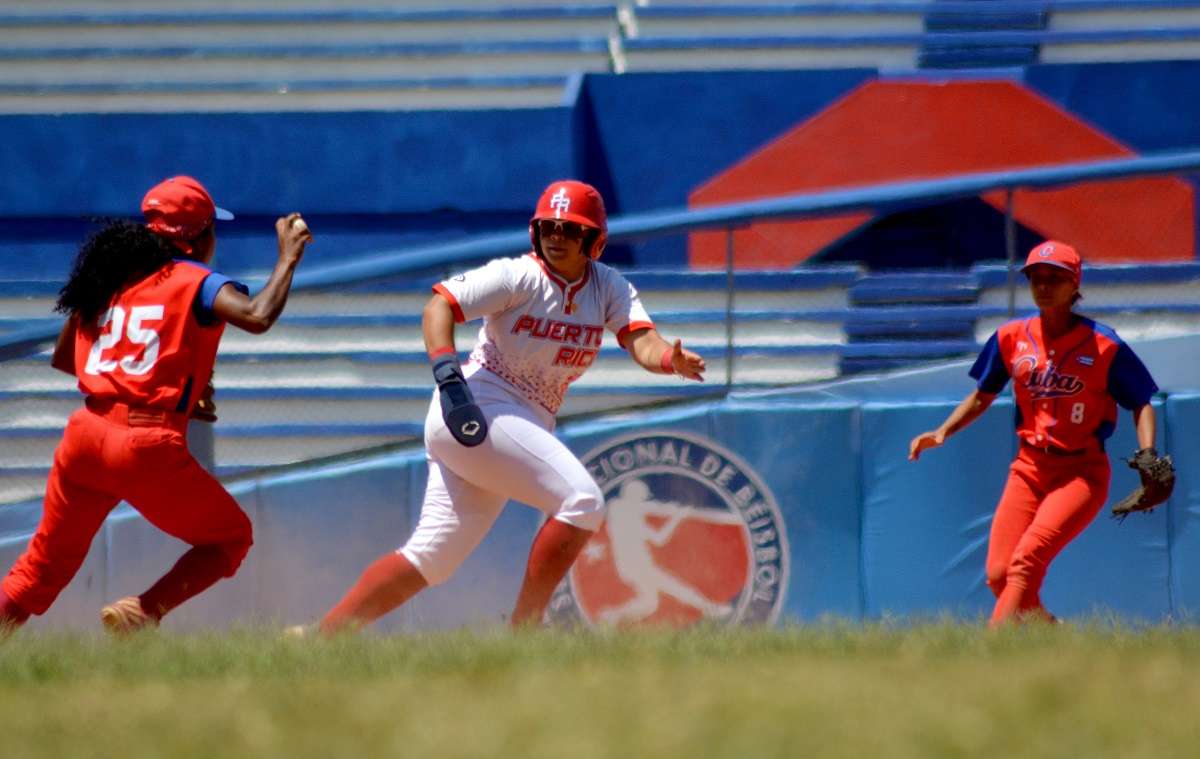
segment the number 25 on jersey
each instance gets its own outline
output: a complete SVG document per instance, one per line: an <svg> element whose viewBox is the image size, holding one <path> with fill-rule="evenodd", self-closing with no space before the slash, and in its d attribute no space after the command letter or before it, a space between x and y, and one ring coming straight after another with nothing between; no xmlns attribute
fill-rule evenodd
<svg viewBox="0 0 1200 759"><path fill-rule="evenodd" d="M99 323L102 333L90 350L85 370L89 376L112 372L119 368L129 375L144 375L153 367L159 355L159 336L157 330L143 326L146 321L162 321L164 313L164 305L133 306L128 314L122 306L115 305L104 314ZM103 353L117 345L124 333L129 343L144 346L140 359L135 355L126 355L105 360L101 357ZM107 332L102 331L111 325Z"/></svg>

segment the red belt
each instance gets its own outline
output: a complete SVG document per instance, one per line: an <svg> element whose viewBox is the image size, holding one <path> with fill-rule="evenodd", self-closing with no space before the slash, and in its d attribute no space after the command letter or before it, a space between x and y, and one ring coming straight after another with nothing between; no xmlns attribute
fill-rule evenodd
<svg viewBox="0 0 1200 759"><path fill-rule="evenodd" d="M1021 443L1026 447L1041 452L1056 456L1079 456L1087 454L1092 451L1086 448L1080 449L1067 449L1052 445L1037 445L1022 439Z"/></svg>
<svg viewBox="0 0 1200 759"><path fill-rule="evenodd" d="M86 408L93 413L115 424L131 427L164 427L186 432L189 417L183 413L141 406L135 406L111 400L90 396L85 399Z"/></svg>

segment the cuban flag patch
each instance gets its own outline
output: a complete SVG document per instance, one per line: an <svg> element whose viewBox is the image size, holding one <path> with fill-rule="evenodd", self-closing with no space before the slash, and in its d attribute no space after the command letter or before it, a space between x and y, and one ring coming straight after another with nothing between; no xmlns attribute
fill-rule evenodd
<svg viewBox="0 0 1200 759"><path fill-rule="evenodd" d="M1076 360L1079 363L1085 366L1091 367L1094 363L1094 359L1092 357L1084 356L1078 356Z"/></svg>

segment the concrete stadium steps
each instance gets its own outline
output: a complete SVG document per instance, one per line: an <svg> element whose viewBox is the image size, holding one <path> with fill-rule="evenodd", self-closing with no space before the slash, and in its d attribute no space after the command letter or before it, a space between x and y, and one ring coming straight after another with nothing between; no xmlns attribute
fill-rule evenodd
<svg viewBox="0 0 1200 759"><path fill-rule="evenodd" d="M876 340L951 339L972 339L975 333L975 324L979 316L979 309L971 305L952 306L939 306L931 305L922 307L861 307L850 310L846 318L844 329L848 340L853 343Z"/></svg>
<svg viewBox="0 0 1200 759"><path fill-rule="evenodd" d="M268 333L256 336L230 329L222 340L221 355L296 353L311 352L314 356L365 351L424 351L419 316L369 317L331 316L318 317L285 317ZM842 311L762 311L737 311L734 317L733 341L735 345L824 345L844 342ZM725 311L672 312L652 310L656 324L663 331L698 349L723 348L725 344ZM471 325L463 325L458 341L466 352L477 331ZM618 348L615 336L605 333L604 347Z"/></svg>
<svg viewBox="0 0 1200 759"><path fill-rule="evenodd" d="M1008 317L1006 266L986 263L964 272L913 272L865 273L857 267L814 267L784 272L739 272L735 275L733 353L725 351L726 275L722 272L628 271L665 337L681 337L704 356L709 366L707 383L685 383L674 377L646 373L634 364L609 334L595 366L569 392L562 416L642 407L733 390L795 384L976 354L980 344ZM273 331L258 337L228 329L215 367L219 421L213 429L217 467L226 474L288 464L419 438L432 388L419 329L419 312L429 296L428 280L410 277L402 281L367 283L348 291L296 293ZM65 420L82 403L72 378L50 369L47 353L0 363L0 501L36 497ZM1083 312L1113 326L1127 339L1200 332L1200 264L1085 267ZM0 332L30 325L30 315L47 325L58 323L49 313L59 283L0 283ZM1017 274L1017 316L1032 313L1023 277ZM459 328L457 341L465 353L473 341L478 322Z"/></svg>
<svg viewBox="0 0 1200 759"><path fill-rule="evenodd" d="M655 2L629 7L621 16L625 37L614 53L615 71L645 71L779 68L864 67L892 71L910 71L922 68L1006 69L1034 63L1194 59L1200 56L1200 3L1195 0L1091 0L1044 3L995 0L991 2L849 2L834 3L719 3Z"/></svg>
<svg viewBox="0 0 1200 759"><path fill-rule="evenodd" d="M419 435L433 393L431 384L391 387L244 388L219 386L215 396L219 420L215 430L219 436L229 429L286 429L298 425L307 427L338 426L342 427L391 426L404 435ZM638 387L618 387L603 382L587 384L573 389L563 410L566 415L660 403L723 392L720 383L686 384L676 380ZM75 388L31 393L11 391L0 392L0 432L36 433L40 431L60 434L70 415L83 406L83 398ZM754 387L756 383L744 383L742 387Z"/></svg>
<svg viewBox="0 0 1200 759"><path fill-rule="evenodd" d="M123 47L187 46L208 43L268 45L303 44L317 37L327 44L378 44L459 40L523 40L606 39L617 31L616 4L580 6L563 5L474 8L405 9L393 4L387 7L363 6L360 2L332 3L323 8L304 8L298 4L281 4L280 8L221 7L180 8L178 2L148 10L126 10L92 2L87 9L55 12L39 11L14 12L8 3L0 11L0 46L8 49L39 48L55 49L103 45Z"/></svg>
<svg viewBox="0 0 1200 759"><path fill-rule="evenodd" d="M613 68L620 72L643 72L727 70L854 68L873 68L910 71L916 68L920 35L901 35L890 38L870 36L809 36L784 37L747 36L743 37L641 37L624 41L619 59Z"/></svg>
<svg viewBox="0 0 1200 759"><path fill-rule="evenodd" d="M430 380L428 361L423 350L407 352L380 351L328 354L312 353L219 354L213 381L219 389L269 389L290 390L328 388L385 388L428 387ZM722 347L701 350L709 365L709 383L725 383L727 367L732 366L734 383L782 384L836 376L836 361L843 346L831 345L738 346L730 359ZM649 373L631 361L623 350L614 346L603 348L594 366L573 387L605 387L612 391L639 393L645 387L678 385L677 378ZM26 393L54 393L74 386L72 378L48 367L48 353L30 358L0 363L0 386L8 391Z"/></svg>
<svg viewBox="0 0 1200 759"><path fill-rule="evenodd" d="M25 48L0 49L0 84L33 86L70 84L78 86L150 83L169 84L226 84L271 81L285 87L290 81L357 81L400 77L454 77L511 75L526 76L548 72L609 71L607 39L576 40L392 43L353 45L310 44L274 46L251 44L216 44L185 46L131 47Z"/></svg>
<svg viewBox="0 0 1200 759"><path fill-rule="evenodd" d="M657 2L633 6L622 18L624 31L629 38L645 37L658 38L695 37L718 33L723 36L761 36L837 34L921 33L924 28L925 5L915 4L845 2L837 3L752 3L740 4L722 1L717 3L667 3Z"/></svg>
<svg viewBox="0 0 1200 759"><path fill-rule="evenodd" d="M277 466L417 438L421 433L421 426L414 423L403 422L354 425L314 424L301 424L262 426L227 424L221 430L214 429L215 458L219 465L226 462L245 467ZM6 453L5 459L17 467L48 466L63 430L30 429L5 432L6 441L19 443L19 450Z"/></svg>
<svg viewBox="0 0 1200 759"><path fill-rule="evenodd" d="M829 265L806 267L781 271L737 271L733 278L734 297L733 306L736 311L816 309L842 309L848 305L847 290L862 274L861 267L850 265ZM717 311L725 309L728 303L728 278L724 271L701 271L670 269L631 269L622 272L635 287L652 315L667 311Z"/></svg>
<svg viewBox="0 0 1200 759"><path fill-rule="evenodd" d="M1200 267L1193 263L1171 264L1126 264L1095 267L1085 266L1083 272L1081 310L1103 306L1123 306L1129 308L1159 308L1165 306L1182 306L1200 305ZM1008 304L1007 269L1001 265L977 265L971 270L980 282L979 305L1000 307ZM1028 309L1034 307L1022 277L1018 272L1017 277L1016 305L1018 309Z"/></svg>
<svg viewBox="0 0 1200 759"><path fill-rule="evenodd" d="M1192 334L1200 334L1200 305L1161 303L1140 307L1125 305L1102 306L1089 304L1086 297L1076 310L1083 315L1112 327L1126 341L1135 342L1142 339L1171 337ZM975 324L976 341L982 343L1002 324L1010 319L1005 309L985 309ZM1017 316L1032 316L1036 311L1032 306L1018 309Z"/></svg>
<svg viewBox="0 0 1200 759"><path fill-rule="evenodd" d="M875 272L866 274L857 280L849 291L850 302L856 306L903 305L922 304L974 303L979 297L981 286L977 277L969 272L923 271L900 271L896 272Z"/></svg>
<svg viewBox="0 0 1200 759"><path fill-rule="evenodd" d="M219 356L313 355L325 357L358 353L421 352L424 348L419 316L414 314L374 315L343 315L339 314L295 316L287 312L270 331L262 335L251 335L235 328L228 329L223 337ZM847 315L844 309L810 310L740 310L733 312L733 330L726 335L726 311L667 311L652 308L651 313L660 331L699 349L724 348L728 338L736 345L786 346L793 345L835 345L846 341L843 325ZM51 329L62 323L58 317L36 319L0 318L0 335L23 327L42 326ZM464 325L458 336L465 354L474 340L478 325ZM606 333L603 339L605 348L619 348L614 335Z"/></svg>
<svg viewBox="0 0 1200 759"><path fill-rule="evenodd" d="M27 501L40 500L44 494L49 468L48 459L37 467L0 467L0 505Z"/></svg>
<svg viewBox="0 0 1200 759"><path fill-rule="evenodd" d="M213 428L213 449L218 472L227 474L294 463L419 438L432 389L419 326L421 308L429 297L429 282L414 277L403 281L363 284L352 291L296 293L279 323L267 334L255 337L230 328L223 339L214 375L219 420ZM734 353L726 353L726 275L721 272L639 271L630 273L663 334L681 338L707 358L708 382L701 384L645 372L608 335L595 365L572 387L560 417L618 409L630 409L723 393L727 385L747 389L834 378L845 339L842 329L848 285L859 275L856 267L841 267L799 272L741 272L736 275ZM37 498L67 417L82 404L73 379L50 368L46 353L0 364L0 502ZM49 326L60 322L49 315L58 283L8 283L0 288L0 331L39 322ZM478 322L459 328L457 341L465 353L473 342Z"/></svg>
<svg viewBox="0 0 1200 759"><path fill-rule="evenodd" d="M1054 31L1089 31L1104 30L1108 31L1185 28L1200 27L1200 3L1193 0L1148 0L1141 2L1122 2L1114 0L1110 2L1077 3L1078 7L1059 2L1051 6L1047 28Z"/></svg>
<svg viewBox="0 0 1200 759"><path fill-rule="evenodd" d="M244 388L223 386L218 388L215 398L220 419L225 425L246 426L277 426L300 422L310 425L354 425L411 422L423 419L433 390L427 387L299 388ZM69 415L82 406L83 399L78 390L73 388L35 393L0 392L0 430L17 429L48 429L60 433Z"/></svg>
<svg viewBox="0 0 1200 759"><path fill-rule="evenodd" d="M977 348L974 338L974 319L966 309L978 299L980 288L979 280L971 272L907 271L903 272L877 272L864 275L850 288L849 297L854 308L847 322L847 333L850 343L839 364L840 374L883 371L914 362L957 358L974 352ZM937 310L937 315L923 313L924 309ZM956 304L960 308L949 312Z"/></svg>
<svg viewBox="0 0 1200 759"><path fill-rule="evenodd" d="M25 114L202 111L313 111L548 107L573 102L582 72L778 69L855 67L903 73L921 68L1010 68L1028 63L1200 59L1200 0L1068 0L1050 5L1023 0L980 2L886 2L846 0L835 3L686 2L598 3L533 0L517 3L457 0L453 3L309 0L184 0L165 7L159 2L15 1L0 8L0 112Z"/></svg>
<svg viewBox="0 0 1200 759"><path fill-rule="evenodd" d="M185 83L175 82L107 83L74 82L55 84L0 83L0 113L27 114L91 113L157 113L207 111L280 112L299 111L446 110L542 108L562 105L570 90L570 77L548 76L455 76L358 79L352 80L273 80Z"/></svg>
<svg viewBox="0 0 1200 759"><path fill-rule="evenodd" d="M956 41L927 43L922 45L920 61L921 68L998 68L1030 65L1038 62L1039 44L1035 40L1024 44L1005 41L993 42L983 41L995 39L990 33L1010 31L1044 31L1047 26L1048 9L988 9L933 11L926 15L925 24L927 32L958 33Z"/></svg>
<svg viewBox="0 0 1200 759"><path fill-rule="evenodd" d="M877 372L924 363L949 360L973 355L979 347L974 340L936 340L910 341L876 341L846 346L838 365L838 373L843 376L871 372Z"/></svg>
<svg viewBox="0 0 1200 759"><path fill-rule="evenodd" d="M550 107L572 98L574 78L585 72L610 71L610 41L618 36L615 5L461 3L452 7L408 7L375 3L224 4L219 2L151 7L135 4L8 4L0 10L0 113L87 113L199 111L312 111Z"/></svg>
<svg viewBox="0 0 1200 759"><path fill-rule="evenodd" d="M568 0L344 0L238 0L171 0L169 7L175 11L258 11L337 10L346 8L417 11L444 11L448 9L486 11L510 7L558 9L566 7L592 7L609 3ZM99 3L106 11L135 12L163 12L164 3L154 0L6 0L4 6L7 11L27 13L74 13L95 10Z"/></svg>
<svg viewBox="0 0 1200 759"><path fill-rule="evenodd" d="M278 389L219 389L216 396L219 420L212 428L214 457L217 474L224 476L271 467L287 466L316 459L420 440L432 390L427 384L421 387ZM82 406L82 398L75 389L47 393L0 393L0 503L40 498L52 458L69 415ZM624 409L721 394L722 386L683 384L623 389L600 385L574 389L562 415L583 414L601 410Z"/></svg>

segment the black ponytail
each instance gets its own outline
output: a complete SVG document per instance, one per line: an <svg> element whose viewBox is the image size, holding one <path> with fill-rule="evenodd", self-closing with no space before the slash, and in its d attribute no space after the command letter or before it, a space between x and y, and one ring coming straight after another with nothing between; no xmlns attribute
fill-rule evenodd
<svg viewBox="0 0 1200 759"><path fill-rule="evenodd" d="M114 295L125 285L150 274L163 266L180 253L174 247L147 229L142 223L126 220L108 220L102 229L94 233L82 244L67 282L60 291L55 310L65 314L77 314L85 324L95 321L109 305Z"/></svg>

